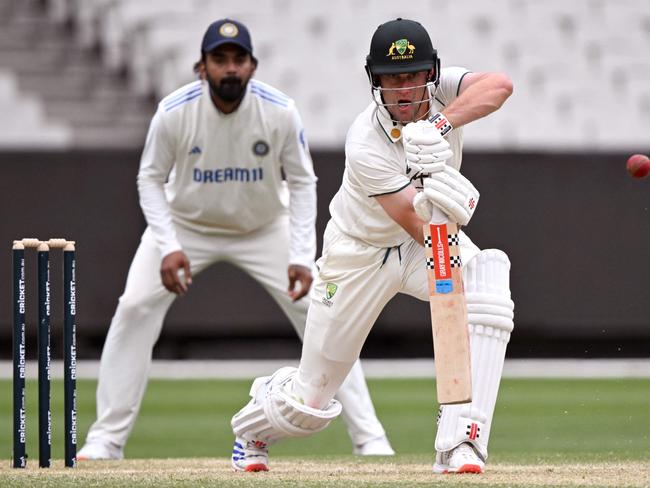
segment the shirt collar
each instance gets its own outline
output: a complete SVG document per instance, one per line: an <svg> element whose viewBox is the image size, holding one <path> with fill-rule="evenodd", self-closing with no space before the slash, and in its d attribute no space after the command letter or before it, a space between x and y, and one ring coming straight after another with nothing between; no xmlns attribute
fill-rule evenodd
<svg viewBox="0 0 650 488"><path fill-rule="evenodd" d="M377 106L374 112L374 116L381 130L392 143L395 143L401 139L403 126L401 123L395 122L391 119L387 110L382 106Z"/></svg>

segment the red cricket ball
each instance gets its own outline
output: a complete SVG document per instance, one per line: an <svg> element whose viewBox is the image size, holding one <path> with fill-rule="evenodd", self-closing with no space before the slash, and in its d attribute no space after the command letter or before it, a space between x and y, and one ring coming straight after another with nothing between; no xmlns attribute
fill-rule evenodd
<svg viewBox="0 0 650 488"><path fill-rule="evenodd" d="M643 178L650 174L650 159L648 156L641 154L634 154L628 158L627 163L627 170L630 174L632 176L636 178Z"/></svg>

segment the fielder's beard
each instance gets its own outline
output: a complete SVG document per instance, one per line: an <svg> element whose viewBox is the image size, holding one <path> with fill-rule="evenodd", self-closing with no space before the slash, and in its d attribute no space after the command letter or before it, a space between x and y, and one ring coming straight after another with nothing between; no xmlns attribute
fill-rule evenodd
<svg viewBox="0 0 650 488"><path fill-rule="evenodd" d="M216 96L225 102L232 103L241 100L245 92L246 85L241 78L234 76L224 77L218 84L208 77L207 80L209 84L211 92Z"/></svg>

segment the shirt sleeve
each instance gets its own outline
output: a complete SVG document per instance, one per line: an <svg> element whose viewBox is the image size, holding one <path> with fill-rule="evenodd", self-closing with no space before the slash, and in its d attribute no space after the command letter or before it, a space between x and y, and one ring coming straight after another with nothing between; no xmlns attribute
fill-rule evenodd
<svg viewBox="0 0 650 488"><path fill-rule="evenodd" d="M409 185L410 181L403 172L405 168L400 168L398 164L368 147L353 141L348 140L346 144L346 164L352 182L360 186L363 193L369 197L373 197L397 192Z"/></svg>
<svg viewBox="0 0 650 488"><path fill-rule="evenodd" d="M281 154L281 161L289 189L290 199L289 207L290 221L290 237L289 264L297 264L311 268L315 259L316 249L316 233L315 229L317 206L316 183L317 179L314 173L313 165L301 120L297 110L292 102L290 112L289 128Z"/></svg>
<svg viewBox="0 0 650 488"><path fill-rule="evenodd" d="M148 224L154 236L162 257L182 249L178 241L172 220L170 208L165 195L164 185L173 167L175 160L174 144L168 133L160 107L152 119L141 158L137 181L141 208Z"/></svg>
<svg viewBox="0 0 650 488"><path fill-rule="evenodd" d="M458 96L461 82L464 76L470 72L468 69L460 67L449 67L441 70L441 73L439 86L435 96L444 106L448 105Z"/></svg>

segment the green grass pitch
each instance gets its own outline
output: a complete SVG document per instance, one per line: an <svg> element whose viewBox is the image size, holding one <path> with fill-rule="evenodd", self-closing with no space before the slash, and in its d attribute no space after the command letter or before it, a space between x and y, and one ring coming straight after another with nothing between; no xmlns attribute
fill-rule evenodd
<svg viewBox="0 0 650 488"><path fill-rule="evenodd" d="M567 380L542 380L506 379L502 381L490 442L490 465L545 465L560 466L572 463L637 463L647 471L650 458L650 379ZM228 380L151 380L138 420L125 450L128 459L177 458L228 458L232 447L232 436L229 423L230 417L246 402L250 381ZM398 454L391 462L420 464L427 470L432 461L436 410L434 381L418 379L402 380L368 380L377 411ZM271 448L271 461L309 460L318 462L365 463L373 461L357 460L351 455L351 445L342 420L338 419L328 429L310 438L286 440ZM1 380L0 387L4 393L0 398L0 430L5 468L10 464L12 431L12 389L10 380ZM94 417L96 382L87 380L78 380L78 426L80 447ZM62 381L54 381L52 389L53 417L53 459L63 458ZM37 386L35 381L28 381L28 452L31 466L37 465ZM10 471L0 470L0 486L24 486L1 481ZM158 480L158 486L186 486L165 483ZM95 486L119 486L114 483ZM232 486L222 481L221 486ZM275 486L270 479L268 486Z"/></svg>

